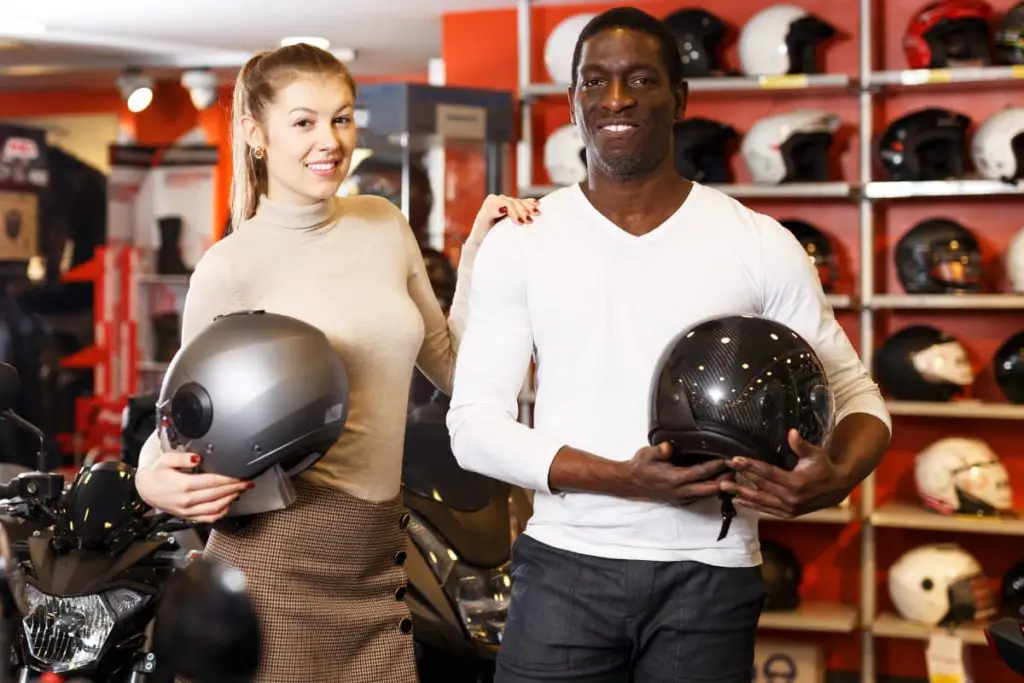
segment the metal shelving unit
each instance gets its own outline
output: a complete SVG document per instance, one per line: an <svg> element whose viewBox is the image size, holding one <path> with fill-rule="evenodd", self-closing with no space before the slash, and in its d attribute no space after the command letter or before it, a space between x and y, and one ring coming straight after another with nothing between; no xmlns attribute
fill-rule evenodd
<svg viewBox="0 0 1024 683"><path fill-rule="evenodd" d="M699 97L702 92L768 93L799 96L811 90L859 98L859 175L853 181L815 184L715 186L733 197L751 199L856 201L858 206L861 274L856 295L830 295L833 308L855 310L860 320L860 353L870 371L874 347L876 310L1024 310L1024 295L990 294L955 296L910 295L875 293L874 208L885 202L956 198L978 198L1024 194L1024 184L973 178L924 182L892 182L872 179L874 97L914 88L939 88L950 85L989 87L1001 83L1014 88L1024 82L1024 66L919 70L874 71L872 32L860 31L858 75L818 75L759 78L734 77L690 80L690 92ZM937 631L906 622L894 615L877 613L876 528L898 528L1024 536L1024 521L999 520L995 522L949 517L921 510L909 504L889 503L876 508L875 474L861 484L860 509L849 507L824 510L793 520L762 516L764 522L845 524L861 521L860 602L858 606L810 603L793 612L765 612L759 628L815 632L851 633L861 630L861 683L876 683L875 637L926 640ZM532 103L543 96L566 96L567 84L532 83L531 0L518 0L518 57L522 136L517 149L517 185L520 196L544 196L558 187L535 185L532 172L535 148ZM1003 420L1024 419L1024 406L963 400L944 403L887 401L892 416ZM955 630L968 644L982 645L986 642L981 627L967 627ZM859 20L862 27L874 26L873 0L859 0Z"/></svg>

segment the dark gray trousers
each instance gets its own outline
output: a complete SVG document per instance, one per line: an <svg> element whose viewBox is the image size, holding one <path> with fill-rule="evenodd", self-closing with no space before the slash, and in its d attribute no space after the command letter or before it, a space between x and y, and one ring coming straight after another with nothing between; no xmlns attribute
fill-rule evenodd
<svg viewBox="0 0 1024 683"><path fill-rule="evenodd" d="M759 567L721 568L693 562L661 562L606 559L565 552L526 536L519 536L512 553L512 595L497 664L496 683L534 683L544 681L588 683L749 683L752 675L756 628L765 596Z"/></svg>

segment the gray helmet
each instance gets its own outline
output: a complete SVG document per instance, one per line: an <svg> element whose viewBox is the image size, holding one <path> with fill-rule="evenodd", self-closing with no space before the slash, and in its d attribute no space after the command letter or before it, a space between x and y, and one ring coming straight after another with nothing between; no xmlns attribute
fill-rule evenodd
<svg viewBox="0 0 1024 683"><path fill-rule="evenodd" d="M243 311L219 316L178 352L165 373L157 405L162 447L202 455L201 470L250 481L276 467L290 478L318 461L342 434L348 414L349 386L345 367L325 335L318 328L291 317L260 311Z"/></svg>

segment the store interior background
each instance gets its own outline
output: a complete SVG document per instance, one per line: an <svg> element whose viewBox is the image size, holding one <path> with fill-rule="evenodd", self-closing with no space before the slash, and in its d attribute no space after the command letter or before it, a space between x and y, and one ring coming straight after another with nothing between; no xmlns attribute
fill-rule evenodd
<svg viewBox="0 0 1024 683"><path fill-rule="evenodd" d="M198 112L176 78L157 82L151 107L137 114L131 113L113 83L39 88L30 77L4 78L0 98L0 120L49 128L51 141L105 173L108 146L120 138L146 145L168 145L198 127L220 151L216 202L226 220L230 167L228 128L231 82L221 84L219 104ZM901 293L890 249L903 232L930 215L951 216L975 230L991 258L986 265L996 274L991 291L1011 291L1000 260L1012 236L1024 223L1020 196L1008 195L998 197L907 201L877 207L874 246L881 292ZM516 92L519 84L516 9L510 7L442 13L438 18L441 39L435 68L442 68L446 85L501 89ZM1015 484L1016 506L1024 506L1024 462L1019 425L1012 420L950 420L901 416L895 418L895 440L877 475L876 502L913 499L913 455L941 436L983 437L1002 458ZM845 525L762 522L762 535L784 541L797 551L804 569L803 599L858 605L861 582L859 520ZM794 92L694 93L687 113L726 121L742 132L761 117L795 107L823 108L841 115L845 123L836 143L836 162L847 182L858 180L858 100L855 92L836 91L816 94ZM1002 401L987 363L1000 343L1024 327L1020 312L968 310L886 311L875 319L880 340L897 329L916 322L934 324L959 336L980 368L973 396L995 402ZM995 583L1024 553L1019 537L886 528L876 531L878 611L891 611L884 571L905 549L927 542L956 541L978 558ZM976 123L1006 104L1024 105L1024 88L1018 83L895 90L875 99L873 111L875 130L908 111L936 104L968 113ZM857 294L858 206L852 201L821 200L767 201L748 199L743 202L773 216L803 219L825 228L842 246L841 294ZM841 29L843 35L824 50L824 72L859 76L859 0L800 0L797 4ZM923 0L875 0L874 9L875 70L906 69L901 40L908 20ZM543 54L546 37L562 19L577 13L605 10L611 3L564 4L536 6L532 11L532 83L547 82ZM877 673L902 677L924 678L923 640L875 638ZM860 665L860 634L853 633L781 633L784 637L820 643L826 647L828 670L856 672ZM769 3L765 0L738 0L715 3L669 0L634 3L659 17L685 6L704 6L737 28ZM544 137L569 120L564 96L541 98L534 107L534 183L546 184L542 149ZM351 66L359 84L382 82L430 83L429 68L361 74L358 56ZM971 647L978 682L1004 682L1011 675L984 646ZM346 41L345 11L313 31L359 49L357 38ZM856 311L836 311L853 343L859 339L859 319ZM748 175L737 153L732 159L737 182L747 182ZM479 205L447 207L464 215L467 228ZM731 36L725 62L737 66L735 36ZM1014 2L993 0L993 8L1002 13ZM244 31L245 14L238 16L239 31Z"/></svg>

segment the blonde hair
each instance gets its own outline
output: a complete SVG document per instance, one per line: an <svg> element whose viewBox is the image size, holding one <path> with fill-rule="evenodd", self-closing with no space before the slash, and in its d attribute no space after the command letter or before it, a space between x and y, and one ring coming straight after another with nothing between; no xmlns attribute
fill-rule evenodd
<svg viewBox="0 0 1024 683"><path fill-rule="evenodd" d="M273 102L278 92L299 77L310 76L335 76L342 79L356 97L356 85L348 68L329 52L307 44L299 43L259 53L250 58L239 72L234 89L232 108L232 132L231 229L237 229L241 223L255 215L261 197L267 193L267 173L265 158L257 158L254 151L246 142L242 122L243 116L251 116L262 125L267 106Z"/></svg>

